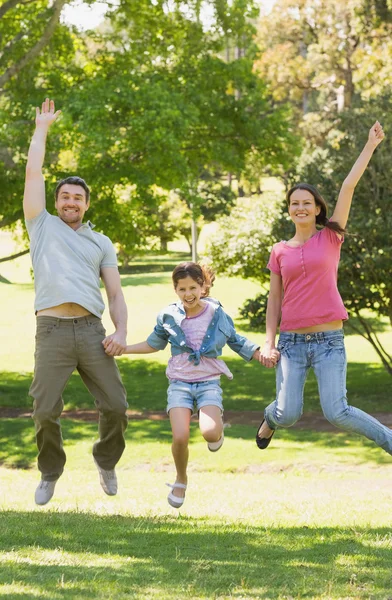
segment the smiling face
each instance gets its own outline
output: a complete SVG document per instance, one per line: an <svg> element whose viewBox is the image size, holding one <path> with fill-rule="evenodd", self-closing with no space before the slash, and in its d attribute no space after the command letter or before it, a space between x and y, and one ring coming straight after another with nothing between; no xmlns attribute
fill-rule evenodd
<svg viewBox="0 0 392 600"><path fill-rule="evenodd" d="M179 279L175 287L175 290L178 296L183 303L187 315L192 314L197 314L203 307L202 297L203 295L203 286L189 276L185 277L187 278Z"/></svg>
<svg viewBox="0 0 392 600"><path fill-rule="evenodd" d="M86 193L82 186L73 184L63 184L59 190L55 204L59 217L68 225L74 229L77 229L81 226L85 212L89 209L89 201L86 200Z"/></svg>
<svg viewBox="0 0 392 600"><path fill-rule="evenodd" d="M307 190L301 189L297 189L290 195L289 206L289 215L295 224L301 226L311 226L315 225L317 215L320 213L321 208L316 204L314 196Z"/></svg>

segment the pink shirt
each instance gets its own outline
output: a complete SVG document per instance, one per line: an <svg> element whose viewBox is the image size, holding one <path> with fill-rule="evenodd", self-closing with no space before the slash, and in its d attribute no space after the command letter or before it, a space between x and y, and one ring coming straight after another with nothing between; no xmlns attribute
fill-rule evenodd
<svg viewBox="0 0 392 600"><path fill-rule="evenodd" d="M166 370L166 374L169 380L177 380L190 382L205 381L219 378L222 373L230 379L234 377L223 360L215 358L210 358L203 356L200 357L200 362L197 366L191 361L189 361L189 353L182 353L169 359L168 366ZM181 323L181 327L185 335L187 345L194 350L200 350L201 345L209 325L215 313L214 306L210 303L206 303L204 310L194 317L185 317Z"/></svg>
<svg viewBox="0 0 392 600"><path fill-rule="evenodd" d="M335 232L325 227L300 246L291 247L284 241L277 243L273 247L267 267L282 278L284 292L280 327L280 331L289 331L338 320L346 320L348 315L337 287L337 275L342 239L337 236Z"/></svg>

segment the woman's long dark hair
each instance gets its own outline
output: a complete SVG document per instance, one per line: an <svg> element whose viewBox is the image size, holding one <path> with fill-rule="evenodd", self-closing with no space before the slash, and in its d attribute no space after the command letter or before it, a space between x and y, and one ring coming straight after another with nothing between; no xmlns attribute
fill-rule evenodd
<svg viewBox="0 0 392 600"><path fill-rule="evenodd" d="M172 280L175 288L177 287L179 280L184 279L189 276L196 282L204 288L202 296L207 297L215 279L214 271L208 266L193 262L184 262L176 266L172 274Z"/></svg>
<svg viewBox="0 0 392 600"><path fill-rule="evenodd" d="M295 185L288 191L286 196L287 204L290 205L290 198L294 191L299 190L305 190L311 193L314 198L316 204L320 209L320 213L316 217L316 224L321 225L330 229L341 235L346 233L346 229L342 228L337 222L331 221L327 218L327 213L328 211L326 202L317 189L317 188L312 185L305 183L299 183Z"/></svg>

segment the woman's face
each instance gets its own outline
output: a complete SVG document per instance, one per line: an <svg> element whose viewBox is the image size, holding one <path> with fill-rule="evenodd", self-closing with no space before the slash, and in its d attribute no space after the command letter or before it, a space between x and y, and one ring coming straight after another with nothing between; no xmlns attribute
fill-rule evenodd
<svg viewBox="0 0 392 600"><path fill-rule="evenodd" d="M289 214L292 220L297 225L314 225L317 216L320 212L320 207L316 205L313 195L308 190L297 189L290 195Z"/></svg>

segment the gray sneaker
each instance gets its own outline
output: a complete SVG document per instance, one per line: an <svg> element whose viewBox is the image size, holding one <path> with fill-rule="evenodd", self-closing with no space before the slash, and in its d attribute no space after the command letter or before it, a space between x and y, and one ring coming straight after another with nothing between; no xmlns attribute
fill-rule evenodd
<svg viewBox="0 0 392 600"><path fill-rule="evenodd" d="M117 494L117 490L118 488L117 483L117 479L116 474L114 469L110 470L106 470L99 466L96 460L94 459L96 465L99 473L100 481L101 486L106 494L110 496L113 496Z"/></svg>
<svg viewBox="0 0 392 600"><path fill-rule="evenodd" d="M38 505L44 505L48 503L51 499L54 493L55 487L58 480L52 481L41 480L36 490L35 495L35 503Z"/></svg>

